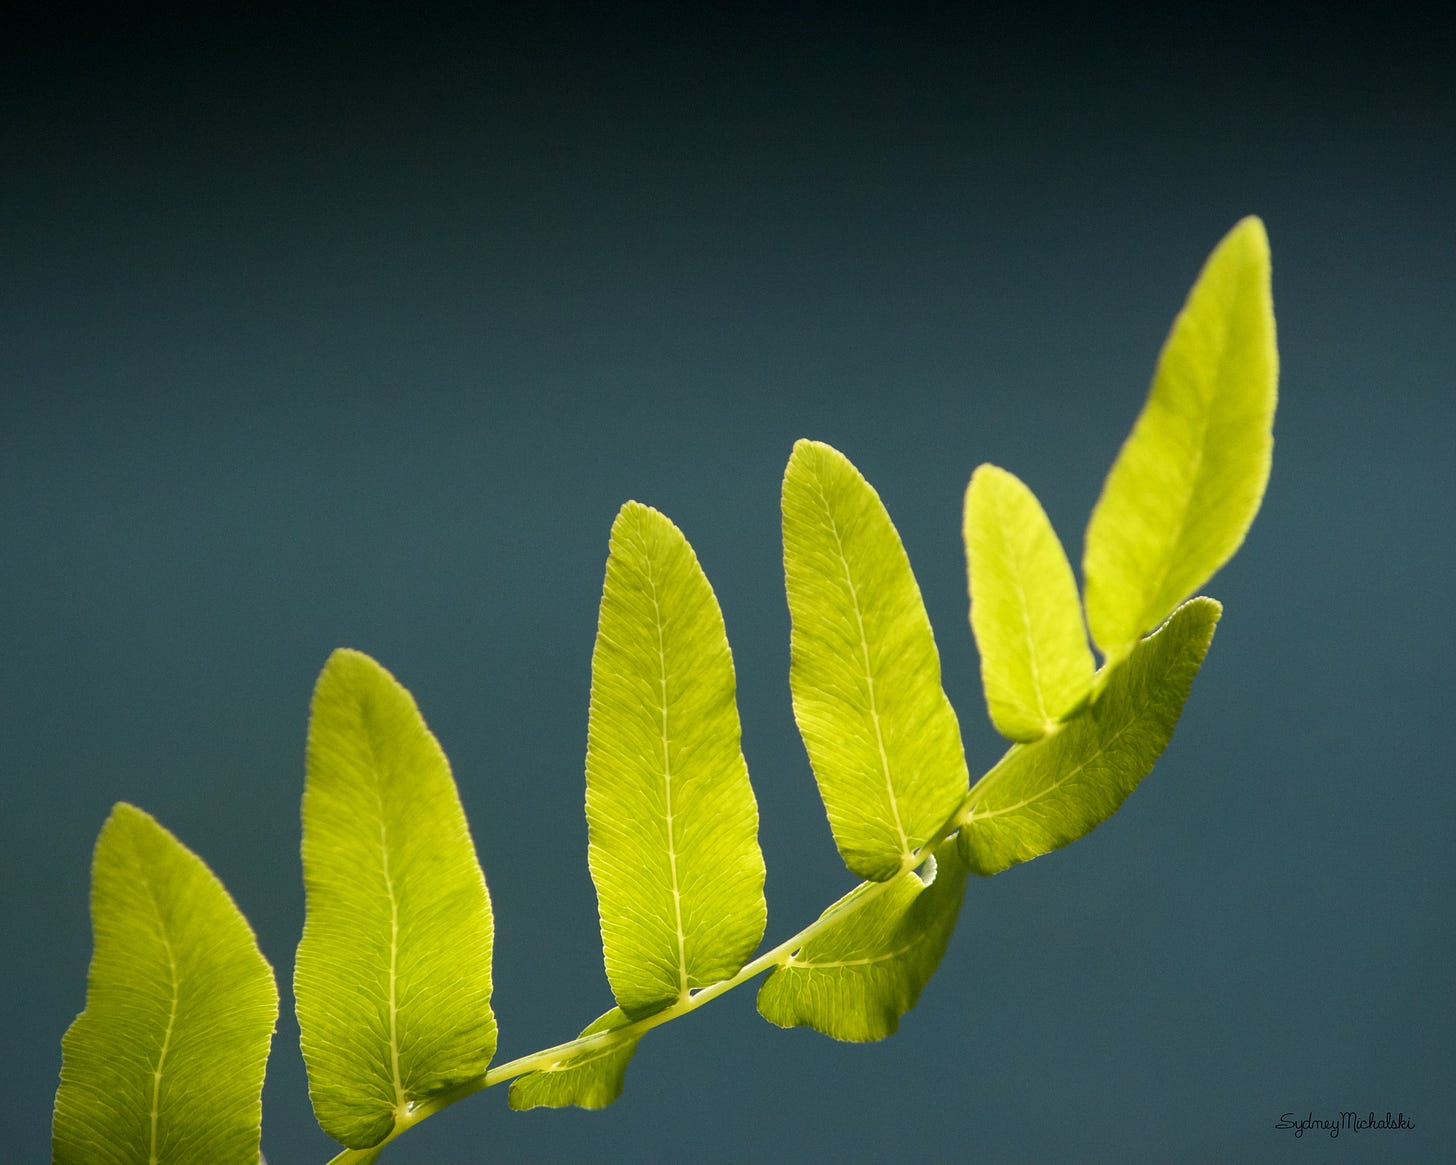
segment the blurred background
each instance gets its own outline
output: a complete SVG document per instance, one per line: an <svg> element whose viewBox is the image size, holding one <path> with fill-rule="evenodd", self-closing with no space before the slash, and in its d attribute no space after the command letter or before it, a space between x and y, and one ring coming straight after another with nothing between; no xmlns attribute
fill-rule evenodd
<svg viewBox="0 0 1456 1165"><path fill-rule="evenodd" d="M737 660L745 750L761 807L772 942L789 935L847 887L790 714L777 507L782 465L800 435L834 443L875 483L903 535L934 623L975 775L996 760L966 620L959 504L974 465L1001 463L1036 489L1075 560L1102 479L1141 404L1162 338L1208 251L1242 214L1263 215L1271 238L1283 374L1274 471L1264 510L1239 557L1206 587L1227 611L1169 753L1116 817L1077 845L972 886L943 967L894 1039L858 1047L764 1024L747 988L649 1037L609 1111L511 1114L498 1088L433 1118L387 1151L389 1164L506 1161L1450 1161L1456 1152L1454 775L1449 745L1456 408L1456 38L1418 6L1097 6L1081 11L799 6L484 5L468 17L359 2L274 10L11 4L0 44L0 916L6 1159L45 1160L62 1033L85 1000L90 848L114 801L144 806L212 865L254 925L285 996L265 1093L264 1148L273 1165L326 1161L335 1149L310 1112L288 985L303 912L297 822L308 695L332 647L367 650L412 690L451 759L494 898L502 1059L564 1040L608 1006L581 810L589 663L610 520L629 497L658 506L686 531L718 593ZM1296 1140L1277 1121L1403 1110L1416 1129Z"/></svg>

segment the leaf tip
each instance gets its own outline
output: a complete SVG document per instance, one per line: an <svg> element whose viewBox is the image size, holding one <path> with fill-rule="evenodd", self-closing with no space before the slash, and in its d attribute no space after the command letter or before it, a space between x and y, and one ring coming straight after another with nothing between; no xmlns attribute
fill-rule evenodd
<svg viewBox="0 0 1456 1165"><path fill-rule="evenodd" d="M1006 469L989 462L979 464L971 475L971 484L974 485L978 480L1001 479L1015 476Z"/></svg>
<svg viewBox="0 0 1456 1165"><path fill-rule="evenodd" d="M1255 214L1250 214L1241 218L1231 229L1226 237L1230 240L1237 239L1243 246L1268 252L1268 240L1266 227L1261 217Z"/></svg>
<svg viewBox="0 0 1456 1165"><path fill-rule="evenodd" d="M850 464L844 454L828 443L808 438L800 438L795 441L788 464L787 473L797 467L819 466L830 463L837 464Z"/></svg>
<svg viewBox="0 0 1456 1165"><path fill-rule="evenodd" d="M328 655L320 674L320 682L326 677L356 676L362 673L388 674L385 668L374 658L357 649L346 647L337 647Z"/></svg>
<svg viewBox="0 0 1456 1165"><path fill-rule="evenodd" d="M980 506L988 490L1003 486L1008 478L1015 480L1013 474L991 463L982 463L973 470L965 490L962 516L964 525L968 531L975 508Z"/></svg>
<svg viewBox="0 0 1456 1165"><path fill-rule="evenodd" d="M116 801L108 815L108 820L133 822L141 820L153 820L146 811L127 801Z"/></svg>

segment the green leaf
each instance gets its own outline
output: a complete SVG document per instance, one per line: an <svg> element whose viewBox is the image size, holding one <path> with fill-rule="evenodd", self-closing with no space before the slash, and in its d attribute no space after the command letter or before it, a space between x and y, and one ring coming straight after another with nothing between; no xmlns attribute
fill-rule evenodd
<svg viewBox="0 0 1456 1165"><path fill-rule="evenodd" d="M1184 603L1155 635L1139 642L1127 659L1111 668L1106 684L1091 705L1052 734L1032 744L1016 745L971 789L969 821L960 832L963 853L973 872L987 876L1077 840L1110 816L1150 770L1166 746L1209 645L1222 608L1216 601L1202 596Z"/></svg>
<svg viewBox="0 0 1456 1165"><path fill-rule="evenodd" d="M356 651L338 650L321 673L312 701L303 810L303 863L308 908L294 976L297 1010L315 1114L323 1129L351 1149L380 1144L417 1103L484 1074L496 1047L497 1029L491 1009L493 921L488 894L447 760L407 691L378 663Z"/></svg>
<svg viewBox="0 0 1456 1165"><path fill-rule="evenodd" d="M801 440L795 446L784 477L782 499L786 590L792 620L790 681L795 715L841 856L851 871L863 879L886 880L916 864L916 851L931 841L967 792L968 774L956 716L941 686L940 664L930 624L902 542L876 492L844 456L825 444Z"/></svg>
<svg viewBox="0 0 1456 1165"><path fill-rule="evenodd" d="M511 1109L524 1110L536 1107L560 1107L575 1106L587 1109L601 1109L613 1103L622 1093L626 1069L640 1040L627 1038L566 1057L558 1066L519 1077L510 1085L509 1102ZM627 1024L629 1018L618 1008L612 1008L581 1032L583 1037Z"/></svg>
<svg viewBox="0 0 1456 1165"><path fill-rule="evenodd" d="M119 802L101 830L95 850L91 894L94 945L85 1008L66 1032L53 1124L53 1161L58 1165L121 1165L192 1161L257 1165L260 1153L261 1088L279 1003L271 969L259 951L252 930L221 883L202 861L144 811Z"/></svg>
<svg viewBox="0 0 1456 1165"><path fill-rule="evenodd" d="M1016 741L1036 741L1089 697L1096 666L1088 643L1076 583L1068 559L1045 513L1030 489L1012 474L988 463L974 471L965 497L964 526L970 597L970 618L981 659L981 672L991 719L1000 733Z"/></svg>
<svg viewBox="0 0 1456 1165"><path fill-rule="evenodd" d="M928 883L916 871L905 871L886 883L865 883L827 912L824 918L854 907L855 898L869 894L877 895L852 915L812 939L767 977L758 994L758 1009L765 1018L781 1027L806 1026L840 1040L873 1041L895 1033L901 1016L910 1010L940 963L959 913L968 872L952 838L940 846L928 864Z"/></svg>
<svg viewBox="0 0 1456 1165"><path fill-rule="evenodd" d="M766 919L764 862L757 841L758 813L741 749L733 663L718 603L687 540L665 516L646 506L629 501L613 523L594 653L586 764L590 870L597 890L607 977L620 1008L634 1020L687 996L690 990L732 976L761 941Z"/></svg>
<svg viewBox="0 0 1456 1165"><path fill-rule="evenodd" d="M1271 292L1268 242L1261 221L1250 216L1236 225L1210 256L1164 346L1147 402L1108 476L1086 532L1084 568L1088 622L1095 641L1110 661L1123 657L1142 634L1157 626L1177 604L1200 588L1238 549L1260 505L1271 465L1278 364Z"/></svg>

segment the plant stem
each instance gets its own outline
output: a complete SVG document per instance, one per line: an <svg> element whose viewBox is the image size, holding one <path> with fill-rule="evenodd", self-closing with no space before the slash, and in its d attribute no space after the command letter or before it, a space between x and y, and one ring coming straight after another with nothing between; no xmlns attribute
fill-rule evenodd
<svg viewBox="0 0 1456 1165"><path fill-rule="evenodd" d="M366 1149L345 1149L330 1160L329 1165L368 1165L388 1143L429 1116L470 1095L527 1073L555 1069L575 1055L639 1039L649 1030L691 1012L771 968L785 964L792 955L821 934L834 928L885 892L898 877L898 873L885 881L864 881L831 904L814 921L789 938L745 964L735 975L694 991L685 998L639 1020L558 1044L494 1066L483 1075L414 1105L397 1119L389 1135L379 1144ZM899 874L919 868L938 845L957 830L972 800L969 793L931 840L906 856Z"/></svg>

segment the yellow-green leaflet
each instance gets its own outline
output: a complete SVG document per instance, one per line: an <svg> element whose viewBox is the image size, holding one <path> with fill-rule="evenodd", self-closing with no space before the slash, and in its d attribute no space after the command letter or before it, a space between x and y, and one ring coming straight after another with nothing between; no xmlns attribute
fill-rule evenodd
<svg viewBox="0 0 1456 1165"><path fill-rule="evenodd" d="M496 1048L497 1028L491 1009L493 921L488 893L446 757L422 718L411 695L382 667L363 653L340 649L330 657L315 687L309 727L303 818L303 862L307 910L294 983L302 1046L315 1113L323 1129L351 1149L379 1144L415 1104L483 1074Z"/></svg>
<svg viewBox="0 0 1456 1165"><path fill-rule="evenodd" d="M980 655L982 678L990 716L998 731L1014 741L1036 741L1088 698L1096 669L1084 625L1080 598L1069 561L1042 507L1028 487L1010 472L986 463L975 470L966 492L963 524L970 598L970 619Z"/></svg>
<svg viewBox="0 0 1456 1165"><path fill-rule="evenodd" d="M569 1056L555 1068L526 1074L510 1083L509 1106L517 1111L537 1107L560 1107L575 1106L587 1109L601 1109L613 1103L622 1093L626 1069L639 1042L636 1038L625 1038L618 1042ZM582 1031L583 1037L629 1023L628 1017L618 1008L612 1008Z"/></svg>
<svg viewBox="0 0 1456 1165"><path fill-rule="evenodd" d="M843 455L826 444L802 440L795 445L785 473L782 496L785 579L791 619L791 689L795 715L839 851L849 869L862 878L885 881L915 864L915 856L954 811L968 789L968 775L958 722L941 685L940 663L931 627L903 545L877 493Z"/></svg>
<svg viewBox="0 0 1456 1165"><path fill-rule="evenodd" d="M99 834L93 863L91 900L95 947L89 972L86 1006L64 1035L62 1068L53 1121L54 1165L149 1165L156 1162L205 1162L221 1165L257 1165L260 1149L261 1094L265 1065L278 1010L278 996L271 969L259 951L252 930L218 879L197 856L141 809L118 803Z"/></svg>
<svg viewBox="0 0 1456 1165"><path fill-rule="evenodd" d="M928 863L925 881L917 871L905 871L884 883L864 883L826 914L854 909L856 897L876 895L832 929L812 939L767 977L758 994L759 1012L780 1027L807 1026L839 1040L876 1041L896 1032L900 1017L911 1009L940 962L959 914L968 872L953 838L942 844Z"/></svg>
<svg viewBox="0 0 1456 1165"><path fill-rule="evenodd" d="M661 512L629 501L613 523L593 658L586 767L590 873L597 888L606 974L620 1009L635 1019L685 997L689 991L736 974L761 940L766 920L763 859L757 841L758 813L741 748L733 662L717 600L686 538Z"/></svg>
<svg viewBox="0 0 1456 1165"><path fill-rule="evenodd" d="M1278 367L1267 239L1261 220L1249 216L1236 225L1211 254L1164 344L1147 402L1109 474L1086 531L1084 566L1087 617L1092 637L1108 660L1121 659L1141 636L1159 624L1177 604L1200 588L1237 550L1260 506L1271 464Z"/></svg>
<svg viewBox="0 0 1456 1165"><path fill-rule="evenodd" d="M1016 745L972 788L969 821L961 831L962 852L973 872L987 876L1075 841L1114 813L1152 767L1167 744L1212 637L1222 607L1214 600L1200 596L1181 605L1156 634L1139 642L1125 660L1113 665L1108 680L1093 702L1051 734L1031 744Z"/></svg>

